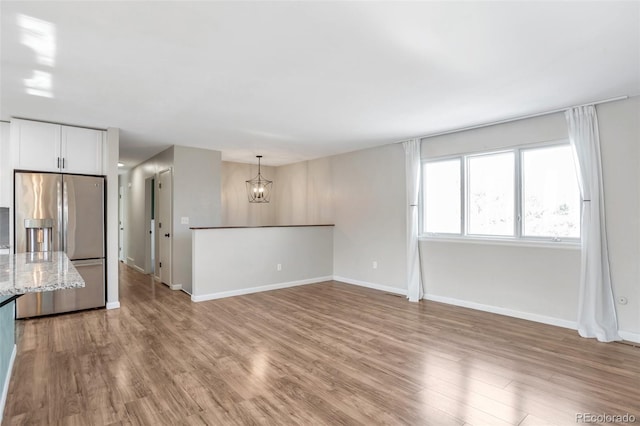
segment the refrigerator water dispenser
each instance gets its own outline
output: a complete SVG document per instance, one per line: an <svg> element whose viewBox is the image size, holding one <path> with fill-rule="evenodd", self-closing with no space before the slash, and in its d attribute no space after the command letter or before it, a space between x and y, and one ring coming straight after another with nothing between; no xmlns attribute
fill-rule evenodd
<svg viewBox="0 0 640 426"><path fill-rule="evenodd" d="M52 237L53 219L49 218L45 219L25 219L24 223L26 234L26 252L47 252L51 251L52 245Z"/></svg>

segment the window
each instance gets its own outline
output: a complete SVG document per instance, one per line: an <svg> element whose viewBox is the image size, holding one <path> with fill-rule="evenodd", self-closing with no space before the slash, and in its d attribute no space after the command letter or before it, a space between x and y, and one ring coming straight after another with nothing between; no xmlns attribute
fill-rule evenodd
<svg viewBox="0 0 640 426"><path fill-rule="evenodd" d="M487 235L514 236L514 207L515 203L514 180L515 161L513 152L500 153L467 157L468 167L468 234L473 235Z"/></svg>
<svg viewBox="0 0 640 426"><path fill-rule="evenodd" d="M522 147L503 151L464 155L459 157L424 161L423 166L423 193L422 232L431 235L448 235L479 238L486 237L550 240L580 239L580 195L571 150L567 144L539 147Z"/></svg>
<svg viewBox="0 0 640 426"><path fill-rule="evenodd" d="M460 195L461 187L461 160L457 159L425 163L423 170L423 182L424 194L431 201L425 204L425 210L423 228L426 232L435 233L460 234L461 230L461 199Z"/></svg>
<svg viewBox="0 0 640 426"><path fill-rule="evenodd" d="M522 160L523 236L536 237L580 238L580 195L570 147L565 145L547 148L522 150Z"/></svg>

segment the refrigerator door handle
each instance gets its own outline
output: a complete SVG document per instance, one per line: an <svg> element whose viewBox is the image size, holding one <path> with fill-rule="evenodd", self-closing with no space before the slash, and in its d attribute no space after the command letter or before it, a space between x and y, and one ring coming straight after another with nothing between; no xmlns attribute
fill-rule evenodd
<svg viewBox="0 0 640 426"><path fill-rule="evenodd" d="M73 267L86 266L97 266L105 264L103 259L88 259L86 260L72 260L71 263L75 266Z"/></svg>

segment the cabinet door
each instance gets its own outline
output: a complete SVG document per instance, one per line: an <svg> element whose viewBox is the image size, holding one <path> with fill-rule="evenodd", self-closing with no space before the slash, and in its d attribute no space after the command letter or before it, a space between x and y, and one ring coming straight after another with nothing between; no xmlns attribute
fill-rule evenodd
<svg viewBox="0 0 640 426"><path fill-rule="evenodd" d="M9 132L9 123L4 122L0 122L0 207L9 207L10 203L11 188L13 179L11 171L10 149Z"/></svg>
<svg viewBox="0 0 640 426"><path fill-rule="evenodd" d="M11 121L11 135L12 141L11 146L13 157L14 168L18 169L36 171L58 171L61 158L60 145L60 125L33 121L15 119Z"/></svg>
<svg viewBox="0 0 640 426"><path fill-rule="evenodd" d="M102 155L104 131L82 128L66 126L62 126L62 156L64 159L62 166L62 172L92 175L102 175Z"/></svg>

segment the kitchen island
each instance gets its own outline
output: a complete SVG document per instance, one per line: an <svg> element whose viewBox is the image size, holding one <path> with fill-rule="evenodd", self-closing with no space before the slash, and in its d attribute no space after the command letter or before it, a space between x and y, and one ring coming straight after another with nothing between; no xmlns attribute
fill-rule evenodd
<svg viewBox="0 0 640 426"><path fill-rule="evenodd" d="M37 252L33 253L5 254L0 255L0 422L6 399L12 370L16 354L14 323L15 319L14 312L15 307L14 301L19 297L28 293L38 293L75 288L81 288L85 286L85 282L64 252Z"/></svg>
<svg viewBox="0 0 640 426"><path fill-rule="evenodd" d="M23 294L27 293L42 292L75 288L81 288L85 286L85 282L64 252L37 252L33 253L21 253L10 255L0 255L0 296L9 296L9 299L3 300L2 305L6 304Z"/></svg>

